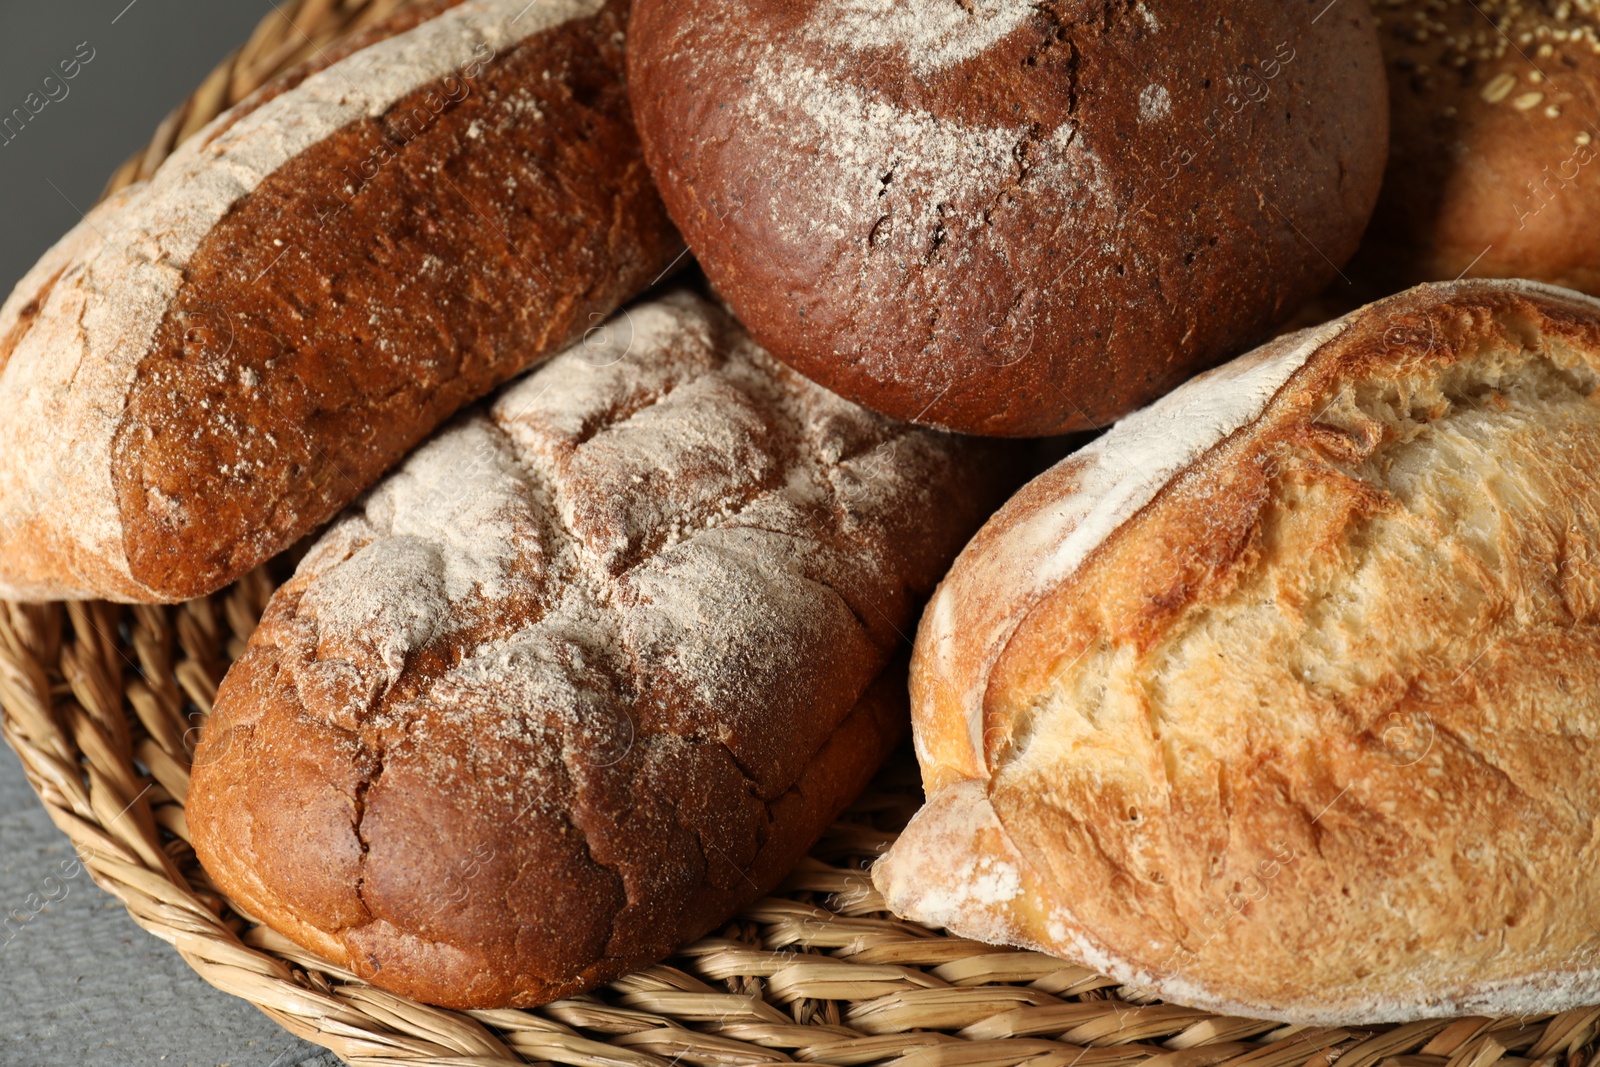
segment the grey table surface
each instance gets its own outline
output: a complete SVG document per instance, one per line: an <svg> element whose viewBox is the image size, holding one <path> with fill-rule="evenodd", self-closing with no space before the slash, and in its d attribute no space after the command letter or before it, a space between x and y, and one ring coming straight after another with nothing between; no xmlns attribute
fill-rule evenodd
<svg viewBox="0 0 1600 1067"><path fill-rule="evenodd" d="M71 848L35 800L13 752L0 746L0 1067L131 1067L162 1063L180 1067L289 1067L296 1064L335 1067L337 1059L290 1036L254 1008L205 985L172 949L135 926L120 903L94 885L83 872L61 880L63 861L74 870ZM88 209L119 162L143 146L158 123L275 5L269 0L0 0L0 297ZM93 54L69 80L59 78L60 63ZM57 898L34 914L44 896Z"/></svg>
<svg viewBox="0 0 1600 1067"><path fill-rule="evenodd" d="M68 839L53 826L32 793L14 753L0 743L0 907L10 921L0 926L0 1064L4 1067L132 1067L158 1063L181 1067L287 1067L298 1064L333 1067L340 1062L319 1048L293 1038L249 1004L206 986L170 947L137 927L118 900L96 887L76 863Z"/></svg>

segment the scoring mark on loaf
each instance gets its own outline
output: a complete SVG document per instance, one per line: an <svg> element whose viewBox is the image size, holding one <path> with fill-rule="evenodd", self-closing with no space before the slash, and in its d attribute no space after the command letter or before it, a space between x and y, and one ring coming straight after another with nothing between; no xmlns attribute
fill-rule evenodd
<svg viewBox="0 0 1600 1067"><path fill-rule="evenodd" d="M1256 418L1282 386L1324 345L1340 335L1348 326L1341 321L1287 337L1197 377L1191 384L1123 420L1064 464L1072 477L1073 492L1011 524L997 524L983 551L965 554L966 566L952 575L929 606L921 640L936 648L971 643L973 623L960 606L986 590L1001 590L1006 609L980 637L987 662L998 656L1029 609L1051 590L1072 575L1109 536L1147 505L1172 477L1222 440ZM957 702L965 712L974 752L985 752L983 691L987 684L986 669L971 676Z"/></svg>

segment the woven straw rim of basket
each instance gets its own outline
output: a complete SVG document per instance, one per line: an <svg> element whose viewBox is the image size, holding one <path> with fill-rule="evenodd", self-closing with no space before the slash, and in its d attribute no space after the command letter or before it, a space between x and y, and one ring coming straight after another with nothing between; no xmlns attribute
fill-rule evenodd
<svg viewBox="0 0 1600 1067"><path fill-rule="evenodd" d="M601 990L527 1011L451 1012L379 991L232 911L195 861L184 813L193 742L227 666L243 647L274 587L264 568L212 597L173 607L80 603L0 606L0 694L4 732L54 823L70 838L95 881L123 902L136 922L174 947L204 980L252 1003L291 1032L324 1045L355 1065L552 1063L625 1067L784 1062L972 1067L1081 1064L1085 1067L1308 1067L1522 1067L1600 1067L1600 1007L1524 1019L1469 1018L1360 1029L1302 1028L1228 1017L1140 999L1089 971L1040 954L999 949L927 930L889 917L862 868L886 847L921 799L909 761L892 765L774 895L755 903L718 935ZM310 56L340 35L383 18L408 0L303 0L285 4L161 126L150 148L118 171L110 190L149 175L176 145L276 73Z"/></svg>

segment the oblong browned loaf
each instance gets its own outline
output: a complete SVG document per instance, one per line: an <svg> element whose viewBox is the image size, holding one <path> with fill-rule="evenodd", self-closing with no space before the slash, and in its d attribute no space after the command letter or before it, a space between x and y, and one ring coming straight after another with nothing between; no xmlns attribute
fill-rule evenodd
<svg viewBox="0 0 1600 1067"><path fill-rule="evenodd" d="M1103 425L1259 339L1329 282L1354 250L1377 197L1389 137L1382 61L1367 4L1303 0L1154 0L1109 4L1015 0L639 0L634 9L628 74L645 153L668 207L715 286L762 344L815 380L878 411L926 424L988 435L1042 435Z"/></svg>
<svg viewBox="0 0 1600 1067"><path fill-rule="evenodd" d="M967 547L923 617L913 662L914 731L929 801L873 874L896 913L974 938L1042 948L1174 1001L1234 1015L1325 1025L1560 1012L1600 998L1600 654L1600 301L1527 281L1424 286L1266 347L1197 379L1126 421L1019 492Z"/></svg>
<svg viewBox="0 0 1600 1067"><path fill-rule="evenodd" d="M892 423L832 395L767 357L723 312L685 293L639 307L441 432L340 519L274 598L248 650L225 679L198 752L187 812L197 852L215 882L254 916L378 985L456 1008L535 1004L591 986L665 955L773 886L868 779L905 727L904 667L890 667L923 599L961 546L1013 486L1009 449Z"/></svg>
<svg viewBox="0 0 1600 1067"><path fill-rule="evenodd" d="M204 594L243 574L331 517L442 421L531 363L565 347L656 278L682 249L640 159L622 77L625 0L472 0L423 4L261 91L191 139L150 180L112 197L43 258L0 310L0 596L168 601Z"/></svg>
<svg viewBox="0 0 1600 1067"><path fill-rule="evenodd" d="M1470 277L1535 279L1600 295L1600 177L1600 6L1589 0L1374 0L1392 96L1392 149L1382 195L1361 251L1348 272L1359 284L1386 292L1422 282Z"/></svg>

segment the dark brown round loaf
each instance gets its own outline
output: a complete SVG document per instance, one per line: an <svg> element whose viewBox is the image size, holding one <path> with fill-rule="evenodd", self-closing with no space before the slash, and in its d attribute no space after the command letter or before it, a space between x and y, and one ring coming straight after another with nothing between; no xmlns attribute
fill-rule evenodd
<svg viewBox="0 0 1600 1067"><path fill-rule="evenodd" d="M1377 196L1387 143L1385 88L1373 19L1365 3L1157 0L1111 5L979 0L637 0L629 33L629 87L646 156L673 217L724 298L766 347L818 382L883 413L945 428L995 435L1041 435L1104 424L1258 337L1329 282L1355 249Z"/></svg>
<svg viewBox="0 0 1600 1067"><path fill-rule="evenodd" d="M1600 231L1591 222L1600 212L1600 144L1600 2L1580 0L1374 0L1391 87L1393 144L1383 195L1352 275L1378 292L1397 290L1420 282L1470 276L1537 279L1600 295Z"/></svg>

